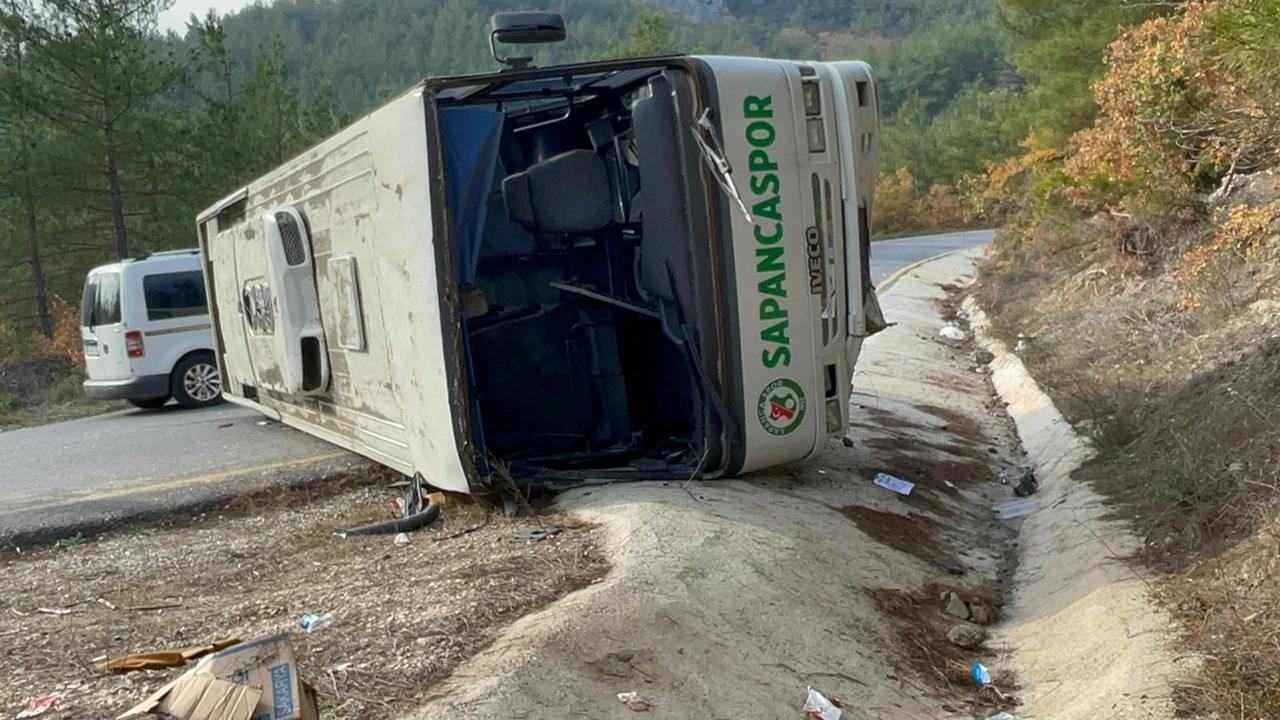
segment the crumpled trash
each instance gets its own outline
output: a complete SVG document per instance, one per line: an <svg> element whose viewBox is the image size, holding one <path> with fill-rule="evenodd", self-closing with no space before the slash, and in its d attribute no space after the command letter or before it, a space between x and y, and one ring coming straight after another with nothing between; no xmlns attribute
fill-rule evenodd
<svg viewBox="0 0 1280 720"><path fill-rule="evenodd" d="M402 547L407 546L411 543L410 537L405 533L399 533L394 540L394 545L398 547Z"/></svg>
<svg viewBox="0 0 1280 720"><path fill-rule="evenodd" d="M55 695L48 695L36 698L29 701L25 709L16 715L17 720L35 717L43 714L57 705L61 699L61 696Z"/></svg>
<svg viewBox="0 0 1280 720"><path fill-rule="evenodd" d="M639 712L644 712L650 709L649 703L641 699L636 691L617 693L617 698L623 703L627 705L632 711Z"/></svg>
<svg viewBox="0 0 1280 720"><path fill-rule="evenodd" d="M991 677L988 669L983 665L979 663L973 663L971 667L971 676L976 684L983 685L987 685L991 684Z"/></svg>
<svg viewBox="0 0 1280 720"><path fill-rule="evenodd" d="M840 720L844 706L840 701L825 696L811 687L808 690L808 697L803 709L807 716L816 720Z"/></svg>
<svg viewBox="0 0 1280 720"><path fill-rule="evenodd" d="M306 613L301 619L299 625L302 630L309 633L325 629L332 624L333 616L329 613L320 614Z"/></svg>
<svg viewBox="0 0 1280 720"><path fill-rule="evenodd" d="M988 716L987 720L1019 720L1016 716L1012 715L1007 712L1002 711L994 715Z"/></svg>
<svg viewBox="0 0 1280 720"><path fill-rule="evenodd" d="M1014 487L1014 492L1017 497L1028 497L1036 493L1039 488L1039 483L1035 474L1034 469L1029 469L1020 479Z"/></svg>
<svg viewBox="0 0 1280 720"><path fill-rule="evenodd" d="M939 335L946 340L954 342L962 342L966 340L966 334L958 327L954 325L947 325L939 330Z"/></svg>

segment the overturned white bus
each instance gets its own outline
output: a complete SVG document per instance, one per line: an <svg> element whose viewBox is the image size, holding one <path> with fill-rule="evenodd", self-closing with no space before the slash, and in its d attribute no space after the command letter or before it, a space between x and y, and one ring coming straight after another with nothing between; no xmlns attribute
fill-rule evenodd
<svg viewBox="0 0 1280 720"><path fill-rule="evenodd" d="M868 271L870 223L879 129L876 86L868 65L724 57L673 56L534 68L522 57L495 74L431 79L200 214L198 225L225 397L447 491L470 492L490 486L495 467L519 482L728 476L804 458L846 431L853 370L863 339L884 327ZM520 43L563 39L563 22L553 14L495 15L493 39Z"/></svg>

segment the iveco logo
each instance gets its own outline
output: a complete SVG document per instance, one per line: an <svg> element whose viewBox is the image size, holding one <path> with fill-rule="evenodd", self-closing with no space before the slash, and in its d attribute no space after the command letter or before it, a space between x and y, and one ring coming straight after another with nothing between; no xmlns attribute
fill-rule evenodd
<svg viewBox="0 0 1280 720"><path fill-rule="evenodd" d="M816 227L809 227L806 231L806 239L810 289L811 293L815 295L824 295L825 287L825 273L824 250L821 233Z"/></svg>

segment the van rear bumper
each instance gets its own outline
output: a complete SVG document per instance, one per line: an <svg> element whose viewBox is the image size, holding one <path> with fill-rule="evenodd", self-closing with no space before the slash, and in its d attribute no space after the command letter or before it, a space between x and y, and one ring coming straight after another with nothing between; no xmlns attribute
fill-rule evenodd
<svg viewBox="0 0 1280 720"><path fill-rule="evenodd" d="M141 400L168 396L170 392L170 375L152 375L118 380L86 380L83 384L83 389L86 396L92 399L103 400L136 399Z"/></svg>

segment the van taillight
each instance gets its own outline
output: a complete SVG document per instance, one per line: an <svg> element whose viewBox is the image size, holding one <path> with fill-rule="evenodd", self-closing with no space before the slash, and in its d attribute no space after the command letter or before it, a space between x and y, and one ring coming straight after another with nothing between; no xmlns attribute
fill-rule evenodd
<svg viewBox="0 0 1280 720"><path fill-rule="evenodd" d="M131 358L143 357L145 354L145 349L143 341L142 333L138 331L129 331L125 336L127 355Z"/></svg>

